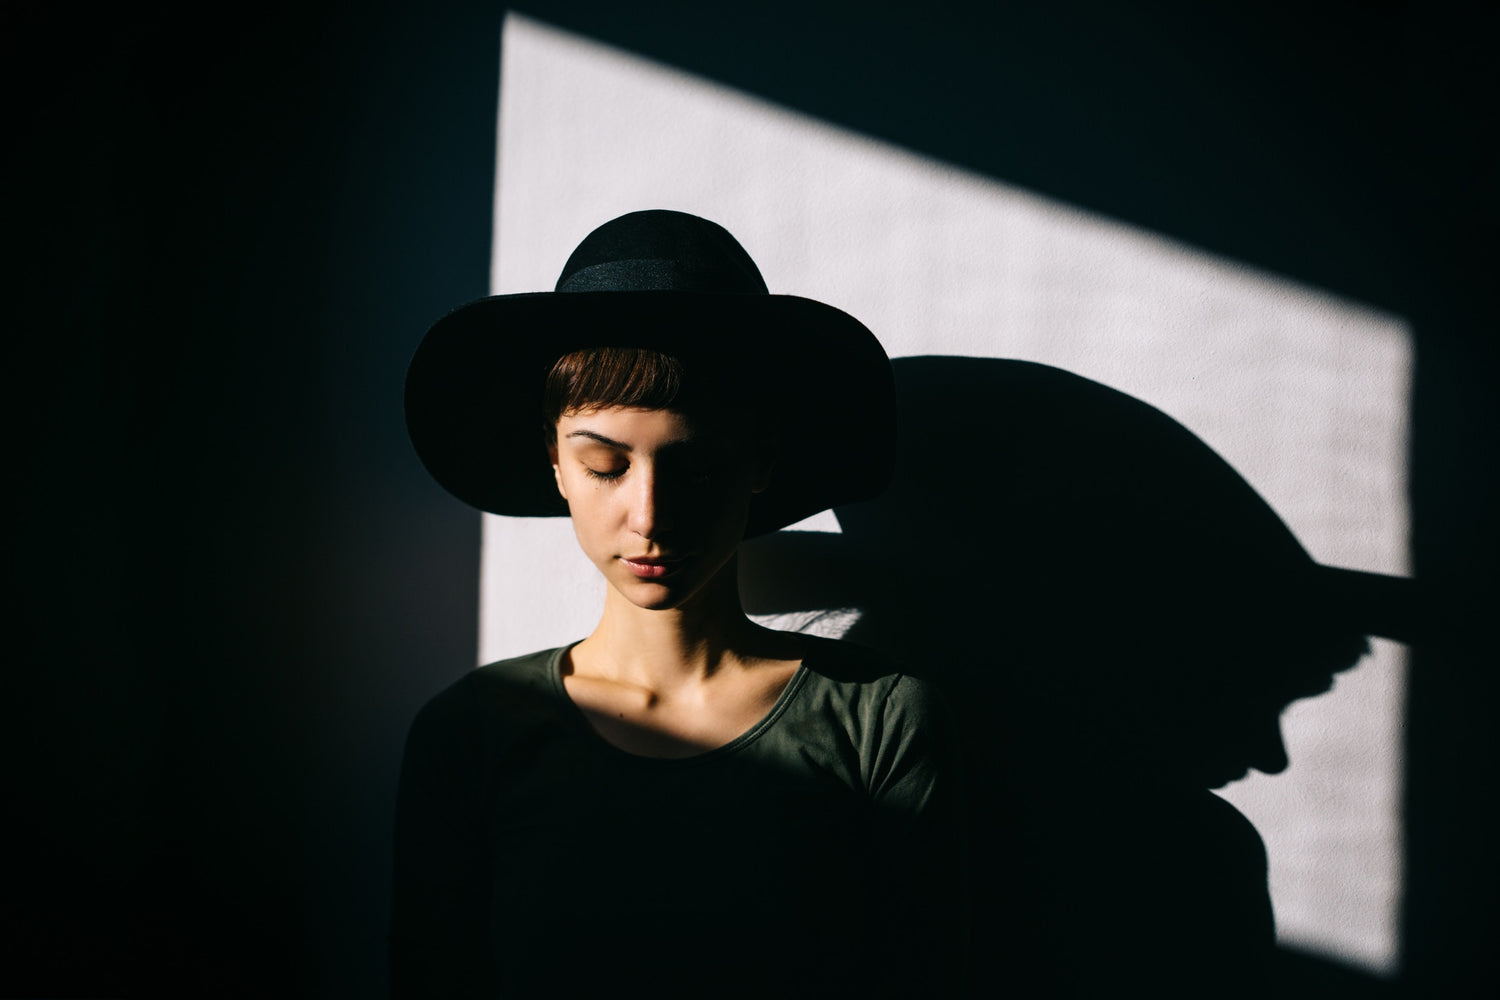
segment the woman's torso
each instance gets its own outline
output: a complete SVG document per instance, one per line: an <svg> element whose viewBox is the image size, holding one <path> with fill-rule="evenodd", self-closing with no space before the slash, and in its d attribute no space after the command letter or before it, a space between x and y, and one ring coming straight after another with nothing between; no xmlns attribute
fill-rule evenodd
<svg viewBox="0 0 1500 1000"><path fill-rule="evenodd" d="M469 847L450 858L485 883L470 919L487 927L483 947L501 988L518 995L612 989L634 983L660 994L700 992L745 995L764 988L794 995L877 988L906 977L910 963L890 956L892 938L909 918L916 871L932 860L894 855L930 850L931 821L945 826L939 840L957 831L950 819L928 814L944 800L945 763L923 739L933 710L926 687L853 645L818 639L768 715L728 744L692 757L667 759L630 755L600 737L566 695L559 666L563 650L546 651L480 668L432 701L412 736L463 748L442 756L467 805L453 840Z"/></svg>

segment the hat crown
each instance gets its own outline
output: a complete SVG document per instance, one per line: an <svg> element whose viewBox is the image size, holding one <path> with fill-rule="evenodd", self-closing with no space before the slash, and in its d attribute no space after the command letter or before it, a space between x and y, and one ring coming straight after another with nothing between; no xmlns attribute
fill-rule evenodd
<svg viewBox="0 0 1500 1000"><path fill-rule="evenodd" d="M571 254L555 287L558 292L627 291L676 291L725 294L767 294L767 286L752 259L728 231L713 222L686 213L664 210L648 210L628 214L605 223L589 234Z"/></svg>
<svg viewBox="0 0 1500 1000"><path fill-rule="evenodd" d="M894 386L889 360L879 342L857 319L829 305L796 296L769 294L759 271L735 238L713 222L678 212L655 210L623 215L591 232L570 257L555 291L492 296L461 306L433 324L411 360L406 379L406 423L419 458L441 486L466 503L490 513L527 517L567 515L538 431L544 380L560 356L594 347L646 348L690 359L695 371L726 372L767 405L759 409L781 428L775 487L754 496L746 535L769 532L830 507L868 499L882 490L891 476L895 436ZM848 434L849 414L859 414L861 434Z"/></svg>

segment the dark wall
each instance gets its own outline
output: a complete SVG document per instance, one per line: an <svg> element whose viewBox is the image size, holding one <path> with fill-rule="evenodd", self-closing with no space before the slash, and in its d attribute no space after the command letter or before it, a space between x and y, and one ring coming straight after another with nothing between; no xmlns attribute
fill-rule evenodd
<svg viewBox="0 0 1500 1000"><path fill-rule="evenodd" d="M7 230L23 256L11 289L12 517L7 563L16 586L4 702L7 766L3 993L47 996L188 993L252 996L369 996L381 990L389 818L403 730L421 700L474 662L479 524L428 483L405 444L398 402L405 358L428 320L486 290L500 9L457 1L417 14L400 5L320 3L226 20L185 8L87 18L32 3L7 17L5 70L12 125ZM1410 317L1417 337L1412 537L1419 576L1480 604L1497 552L1495 306L1488 287L1495 231L1493 14L1442 12L1412 4L1304 7L1296 18L1183 4L859 5L836 3L656 4L650 17L617 4L536 1L525 12L939 158ZM1473 636L1417 651L1412 675L1406 960L1415 983L1457 995L1480 986L1496 925L1465 902L1494 896L1495 679Z"/></svg>
<svg viewBox="0 0 1500 1000"><path fill-rule="evenodd" d="M6 847L0 992L10 995L374 996L382 994L390 818L402 738L417 704L475 662L478 520L430 486L406 443L399 402L406 358L429 319L487 290L499 13L418 17L372 4L346 10L325 2L228 18L211 9L154 7L86 18L39 6L7 18L8 93L14 105L9 208L20 216L27 260L12 292L10 402L18 454L8 565L20 591L8 657Z"/></svg>

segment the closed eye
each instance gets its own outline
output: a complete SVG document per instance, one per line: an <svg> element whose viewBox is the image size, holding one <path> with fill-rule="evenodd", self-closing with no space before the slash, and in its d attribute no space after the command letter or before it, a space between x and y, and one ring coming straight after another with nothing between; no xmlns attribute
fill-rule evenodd
<svg viewBox="0 0 1500 1000"><path fill-rule="evenodd" d="M596 469L584 464L583 469L587 476L596 480L611 481L620 478L625 472L627 467L623 466L612 469Z"/></svg>

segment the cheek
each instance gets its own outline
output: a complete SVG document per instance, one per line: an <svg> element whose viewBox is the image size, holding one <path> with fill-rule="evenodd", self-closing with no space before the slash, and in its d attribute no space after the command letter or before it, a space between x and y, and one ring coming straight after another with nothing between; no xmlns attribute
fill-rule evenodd
<svg viewBox="0 0 1500 1000"><path fill-rule="evenodd" d="M595 483L580 477L564 477L566 489L566 503L577 535L581 541L589 537L596 536L608 528L612 516L607 494Z"/></svg>
<svg viewBox="0 0 1500 1000"><path fill-rule="evenodd" d="M755 493L749 480L737 479L700 490L692 510L706 525L710 524L727 529L733 522L743 520L747 515Z"/></svg>

